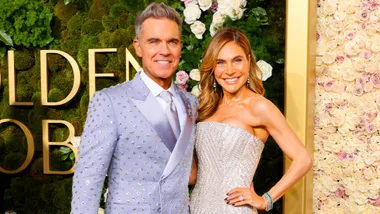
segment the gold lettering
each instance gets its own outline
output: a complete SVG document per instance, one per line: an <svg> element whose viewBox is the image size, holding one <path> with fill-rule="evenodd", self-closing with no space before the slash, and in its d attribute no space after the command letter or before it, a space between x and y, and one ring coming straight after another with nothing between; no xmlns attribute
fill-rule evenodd
<svg viewBox="0 0 380 214"><path fill-rule="evenodd" d="M68 102L75 96L79 89L80 85L80 70L78 65L73 57L72 57L68 54L62 51L54 50L42 50L40 51L41 73L41 104L44 106L57 106L62 105ZM72 89L68 96L64 99L60 101L56 102L49 102L48 99L48 80L47 59L47 54L58 54L66 58L70 64L73 70L74 76L74 81Z"/></svg>
<svg viewBox="0 0 380 214"><path fill-rule="evenodd" d="M137 71L141 70L141 68L137 61L136 60L133 56L126 47L126 81L129 81L131 77L130 73L129 64L132 64L133 68Z"/></svg>
<svg viewBox="0 0 380 214"><path fill-rule="evenodd" d="M14 174L20 172L26 168L30 163L33 157L34 151L34 142L32 134L28 128L22 123L16 120L12 119L2 119L1 121L0 119L0 124L5 123L13 123L17 125L21 128L24 133L26 137L27 143L27 154L26 158L24 162L18 169L14 170L7 170L3 168L0 165L0 172L8 174Z"/></svg>
<svg viewBox="0 0 380 214"><path fill-rule="evenodd" d="M114 77L114 74L112 73L96 73L95 58L96 51L97 52L102 52L100 53L109 52L117 52L117 49L115 48L106 48L104 49L90 49L88 50L89 64L89 97L92 97L96 90L96 77Z"/></svg>
<svg viewBox="0 0 380 214"><path fill-rule="evenodd" d="M13 50L9 50L8 53L8 76L9 84L8 82L9 88L9 105L28 106L33 106L33 102L17 102L16 99L16 78L14 62L14 52Z"/></svg>
<svg viewBox="0 0 380 214"><path fill-rule="evenodd" d="M43 150L44 170L44 174L72 174L74 171L75 163L70 170L64 171L54 171L50 170L50 160L49 156L50 152L50 145L66 146L73 150L75 157L76 160L78 155L78 150L73 146L69 143L71 139L75 134L75 132L74 128L72 124L66 121L60 120L42 120L43 136ZM64 124L69 130L69 137L63 142L50 142L49 137L49 124L53 124L51 123L60 124Z"/></svg>

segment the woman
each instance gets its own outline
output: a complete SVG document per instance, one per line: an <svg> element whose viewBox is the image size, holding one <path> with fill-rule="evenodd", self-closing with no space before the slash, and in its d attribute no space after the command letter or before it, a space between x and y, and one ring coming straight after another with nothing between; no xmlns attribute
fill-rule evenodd
<svg viewBox="0 0 380 214"><path fill-rule="evenodd" d="M278 199L310 170L312 163L309 153L289 126L281 113L272 102L263 97L264 89L260 78L261 72L256 64L248 39L243 32L235 28L224 28L216 33L206 49L202 59L200 84L202 89L200 96L199 112L195 146L196 153L193 163L196 163L192 171L191 180L198 179L191 196L191 213L257 213L257 210L270 210ZM266 193L262 196L258 196L253 187L252 181L266 140L270 134L282 150L292 161L290 168L278 182Z"/></svg>

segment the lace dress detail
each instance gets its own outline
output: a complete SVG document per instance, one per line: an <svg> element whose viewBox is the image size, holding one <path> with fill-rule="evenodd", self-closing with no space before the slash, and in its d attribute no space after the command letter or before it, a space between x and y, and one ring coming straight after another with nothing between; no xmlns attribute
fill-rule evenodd
<svg viewBox="0 0 380 214"><path fill-rule="evenodd" d="M222 123L214 122L201 122L197 124L195 146L198 158L198 167L197 182L191 195L190 208L192 214L248 214L254 214L258 211L249 206L235 207L227 204L224 200L227 196L227 192L234 188L238 187L249 188L258 165L264 145L259 139L248 132L244 130L234 126Z"/></svg>

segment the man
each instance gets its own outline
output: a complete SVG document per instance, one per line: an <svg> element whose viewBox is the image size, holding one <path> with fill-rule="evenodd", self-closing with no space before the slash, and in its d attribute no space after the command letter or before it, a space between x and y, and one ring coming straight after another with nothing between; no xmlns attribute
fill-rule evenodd
<svg viewBox="0 0 380 214"><path fill-rule="evenodd" d="M109 189L105 213L189 213L188 183L191 165L197 103L197 99L188 93L178 89L172 82L172 76L178 67L182 45L180 31L182 22L178 13L173 9L163 4L153 3L146 8L136 20L136 37L134 44L137 55L142 58L142 64L143 70L137 73L133 80L119 85L96 92L92 98L89 106L87 119L79 151L79 156L75 170L73 184L72 213L97 213L102 186L107 172L109 180Z"/></svg>

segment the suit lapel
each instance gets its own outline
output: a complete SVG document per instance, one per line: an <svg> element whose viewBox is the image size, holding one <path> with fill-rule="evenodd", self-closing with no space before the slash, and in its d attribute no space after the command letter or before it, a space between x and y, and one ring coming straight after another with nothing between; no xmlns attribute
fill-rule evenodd
<svg viewBox="0 0 380 214"><path fill-rule="evenodd" d="M190 101L186 95L181 91L177 88L177 92L180 96L185 107L186 113L186 119L184 129L182 130L175 147L171 155L162 175L161 178L162 179L166 178L175 168L178 164L186 151L187 148L190 143L191 135L193 133L194 123L192 117L192 112L193 110Z"/></svg>
<svg viewBox="0 0 380 214"><path fill-rule="evenodd" d="M132 96L132 101L136 106L140 112L150 124L157 134L168 148L168 142L175 142L175 135L167 130L171 130L170 125L164 113L160 107L159 109L159 104L155 98L150 92L150 91L142 80L138 72L135 77L132 81L132 87L133 91Z"/></svg>

